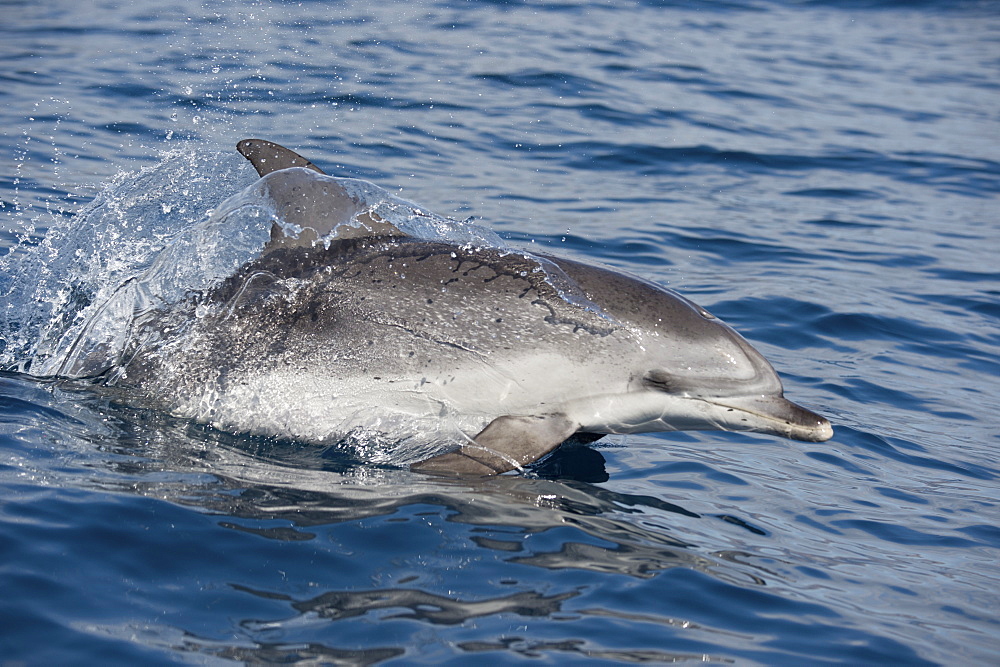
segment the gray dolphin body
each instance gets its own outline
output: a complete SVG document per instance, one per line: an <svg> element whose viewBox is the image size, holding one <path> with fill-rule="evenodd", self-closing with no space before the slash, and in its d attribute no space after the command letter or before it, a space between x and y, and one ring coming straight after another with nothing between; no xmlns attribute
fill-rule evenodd
<svg viewBox="0 0 1000 667"><path fill-rule="evenodd" d="M329 443L357 431L382 433L391 438L421 438L458 448L413 464L413 469L462 474L495 474L518 468L538 459L572 436L680 430L744 430L808 441L825 441L833 435L829 421L783 398L781 381L769 363L735 331L677 293L628 275L557 257L413 238L381 218L301 156L270 142L246 139L237 146L258 171L278 217L301 231L294 239L276 225L266 252L220 285L201 304L158 315L141 326L112 383L138 389L174 413L232 430ZM336 229L336 237L328 243L313 243Z"/></svg>

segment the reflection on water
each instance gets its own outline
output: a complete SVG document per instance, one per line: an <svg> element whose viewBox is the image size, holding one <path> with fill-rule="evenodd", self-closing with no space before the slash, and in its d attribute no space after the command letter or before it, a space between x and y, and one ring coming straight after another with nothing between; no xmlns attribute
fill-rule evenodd
<svg viewBox="0 0 1000 667"><path fill-rule="evenodd" d="M574 592L550 596L546 596L533 592L521 592L497 598L474 601L466 601L410 589L390 589L328 592L311 599L298 601L288 596L242 588L248 593L272 599L283 599L291 602L291 607L301 614L312 614L334 621L363 615L380 610L393 610L393 614L382 616L383 619L404 618L446 625L456 625L470 619L497 614L510 613L525 616L546 616L561 612L561 602L577 596Z"/></svg>
<svg viewBox="0 0 1000 667"><path fill-rule="evenodd" d="M733 663L733 660L705 654L671 654L659 651L604 651L587 649L583 640L573 640L558 642L545 642L517 637L510 637L498 642L464 642L459 644L460 648L471 653L491 651L507 651L531 658L541 658L548 652L556 651L562 653L568 653L590 658L621 662L638 663L666 663L696 661L719 663ZM572 659L571 655L565 659Z"/></svg>
<svg viewBox="0 0 1000 667"><path fill-rule="evenodd" d="M151 418L171 424L156 447L156 458L142 459L147 466L168 460L178 473L210 473L211 484L128 483L128 490L197 506L220 515L259 522L288 522L280 527L250 525L233 521L220 522L221 526L273 539L294 541L314 539L316 527L398 514L411 507L432 508L452 522L477 527L513 527L496 537L473 532L468 538L479 547L516 555L508 561L552 569L573 568L648 578L660 570L681 566L713 572L721 562L698 555L688 548L696 546L681 538L642 526L642 517L678 515L698 519L698 514L654 497L619 493L571 478L544 478L554 470L574 469L592 477L595 462L604 458L587 446L567 447L549 467L540 466L529 476L504 476L465 479L424 475L403 470L360 465L340 471L301 467L303 457L314 456L296 443L241 439L196 425L174 424L163 415L146 415L146 428ZM526 553L524 537L570 526L590 539L586 542L560 541L558 550ZM743 573L739 580L763 583L759 576ZM136 472L133 463L116 462L114 466ZM327 467L336 468L344 463L327 460Z"/></svg>

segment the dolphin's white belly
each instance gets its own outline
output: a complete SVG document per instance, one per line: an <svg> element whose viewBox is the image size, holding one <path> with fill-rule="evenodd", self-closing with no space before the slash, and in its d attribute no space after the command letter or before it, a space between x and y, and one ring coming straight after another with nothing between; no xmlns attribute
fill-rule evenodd
<svg viewBox="0 0 1000 667"><path fill-rule="evenodd" d="M646 414L660 414L655 408L644 404L643 394L628 393L626 387L609 386L608 377L599 367L580 365L555 352L542 352L454 369L380 376L349 376L275 368L203 387L205 391L180 397L173 412L220 428L320 442L331 442L358 430L377 433L389 440L419 439L455 443L475 436L493 420L504 415L536 415L540 413L563 413L595 433L632 432L631 425L641 422Z"/></svg>

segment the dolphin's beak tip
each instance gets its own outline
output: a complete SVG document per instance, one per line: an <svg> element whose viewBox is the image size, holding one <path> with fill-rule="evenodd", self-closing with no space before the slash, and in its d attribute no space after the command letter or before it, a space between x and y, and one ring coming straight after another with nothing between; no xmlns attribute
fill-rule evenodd
<svg viewBox="0 0 1000 667"><path fill-rule="evenodd" d="M834 436L834 431L831 423L826 418L813 414L815 421L812 426L803 432L800 432L802 437L796 438L793 434L793 439L798 439L811 442L824 442L829 440Z"/></svg>
<svg viewBox="0 0 1000 667"><path fill-rule="evenodd" d="M828 419L795 403L782 399L786 408L790 410L790 423L794 425L789 437L793 439L812 442L824 442L830 440L834 434L833 426Z"/></svg>
<svg viewBox="0 0 1000 667"><path fill-rule="evenodd" d="M834 430L831 424L828 420L824 419L817 425L816 434L816 442L824 442L830 440L834 434Z"/></svg>

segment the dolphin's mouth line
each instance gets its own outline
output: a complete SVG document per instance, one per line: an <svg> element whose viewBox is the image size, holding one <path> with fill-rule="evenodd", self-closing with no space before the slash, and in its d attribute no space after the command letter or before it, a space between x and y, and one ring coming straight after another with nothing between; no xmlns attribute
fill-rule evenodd
<svg viewBox="0 0 1000 667"><path fill-rule="evenodd" d="M690 398L721 408L758 419L764 424L775 424L774 432L797 440L820 442L830 439L833 434L832 427L827 419L780 396L759 395L761 396L734 397L730 399L711 399L696 397ZM767 432L767 428L751 429L756 431Z"/></svg>
<svg viewBox="0 0 1000 667"><path fill-rule="evenodd" d="M689 399L699 401L718 407L724 408L730 411L744 413L765 419L771 421L787 423L787 421L761 411L752 410L744 407L736 406L710 399L699 397L689 397Z"/></svg>

